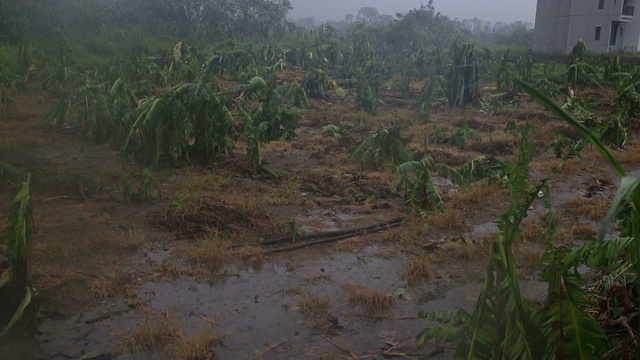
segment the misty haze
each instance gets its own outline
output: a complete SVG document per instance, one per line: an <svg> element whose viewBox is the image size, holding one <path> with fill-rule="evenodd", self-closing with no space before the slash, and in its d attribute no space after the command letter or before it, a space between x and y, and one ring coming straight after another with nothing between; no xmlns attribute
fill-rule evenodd
<svg viewBox="0 0 640 360"><path fill-rule="evenodd" d="M490 0L486 1L470 0L436 0L433 5L437 11L452 18L466 19L477 18L494 22L508 22L521 21L533 23L535 18L536 6L536 0ZM322 1L308 0L291 0L292 8L290 16L295 19L313 16L317 21L334 20L341 20L345 14L356 15L359 9L363 7L374 7L382 14L394 15L398 13L405 13L411 9L420 7L421 3L425 3L429 1L409 0L326 0Z"/></svg>
<svg viewBox="0 0 640 360"><path fill-rule="evenodd" d="M640 56L640 15L634 11L640 0L306 0L0 0L0 360L57 360L174 359L178 360L571 359L631 360L638 354L640 276Z"/></svg>

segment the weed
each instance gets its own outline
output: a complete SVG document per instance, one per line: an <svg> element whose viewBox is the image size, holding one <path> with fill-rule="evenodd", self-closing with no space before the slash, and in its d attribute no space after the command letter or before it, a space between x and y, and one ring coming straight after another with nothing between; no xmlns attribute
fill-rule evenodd
<svg viewBox="0 0 640 360"><path fill-rule="evenodd" d="M284 233L291 236L291 238L292 242L296 242L302 235L302 234L298 225L295 218L293 217L288 219L287 223L287 227L284 229Z"/></svg>
<svg viewBox="0 0 640 360"><path fill-rule="evenodd" d="M389 311L395 303L395 297L376 289L369 288L365 288L352 284L347 284L343 286L348 295L349 303L362 309L367 314L377 314Z"/></svg>

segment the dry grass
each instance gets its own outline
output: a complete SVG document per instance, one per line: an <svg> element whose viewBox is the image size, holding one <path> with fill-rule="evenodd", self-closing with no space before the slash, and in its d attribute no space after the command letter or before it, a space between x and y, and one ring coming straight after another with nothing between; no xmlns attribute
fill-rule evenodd
<svg viewBox="0 0 640 360"><path fill-rule="evenodd" d="M453 241L445 244L440 248L435 251L435 261L441 264L448 262L452 260L465 261L469 261L474 259L477 255L478 249L470 240L463 239L459 241Z"/></svg>
<svg viewBox="0 0 640 360"><path fill-rule="evenodd" d="M430 216L427 220L429 227L433 229L444 230L466 230L467 226L464 220L464 215L462 210L456 209L446 209L444 214L437 214Z"/></svg>
<svg viewBox="0 0 640 360"><path fill-rule="evenodd" d="M603 197L585 198L581 196L577 196L565 204L564 207L567 210L579 215L585 216L590 219L596 221L600 221L605 218L609 210L610 205L610 201Z"/></svg>
<svg viewBox="0 0 640 360"><path fill-rule="evenodd" d="M596 232L591 225L582 223L577 223L571 227L570 232L572 238L580 240L589 240L593 238L596 234Z"/></svg>
<svg viewBox="0 0 640 360"><path fill-rule="evenodd" d="M395 303L395 297L387 294L379 290L370 288L364 288L358 285L348 284L343 286L347 293L350 304L360 308L367 314L377 314L387 312L392 308Z"/></svg>
<svg viewBox="0 0 640 360"><path fill-rule="evenodd" d="M32 252L34 263L38 264L49 261L56 260L64 259L68 257L67 248L61 244L55 243L38 243L33 245Z"/></svg>
<svg viewBox="0 0 640 360"><path fill-rule="evenodd" d="M321 325L328 315L331 307L331 299L325 295L310 291L303 294L298 304L299 309L303 314L306 320L310 322L315 326Z"/></svg>
<svg viewBox="0 0 640 360"><path fill-rule="evenodd" d="M214 351L211 348L216 345L223 345L227 337L228 336L216 334L208 328L207 330L198 332L187 338L183 337L178 338L178 341L174 344L173 351L173 358L181 360L209 360L217 358Z"/></svg>
<svg viewBox="0 0 640 360"><path fill-rule="evenodd" d="M136 285L135 280L132 275L121 272L119 271L113 270L103 275L93 275L96 277L91 280L89 287L90 296L101 300L115 297L120 295L124 295L128 297L133 296L135 287Z"/></svg>
<svg viewBox="0 0 640 360"><path fill-rule="evenodd" d="M269 189L268 194L267 202L271 204L278 205L288 205L300 202L301 201L300 180L298 177L294 177L279 186L276 186Z"/></svg>
<svg viewBox="0 0 640 360"><path fill-rule="evenodd" d="M328 283L332 281L332 277L330 275L326 274L316 274L318 275L310 276L306 276L302 279L302 283L305 284L309 284L313 285L319 283Z"/></svg>
<svg viewBox="0 0 640 360"><path fill-rule="evenodd" d="M233 176L220 171L214 172L196 172L187 167L187 170L181 173L176 182L176 198L181 202L187 202L195 199L203 192L213 192L222 191L236 184Z"/></svg>
<svg viewBox="0 0 640 360"><path fill-rule="evenodd" d="M528 271L535 271L541 267L541 260L545 252L545 248L542 244L528 243L523 243L514 245L514 253L518 267L523 268Z"/></svg>
<svg viewBox="0 0 640 360"><path fill-rule="evenodd" d="M544 236L546 232L546 229L540 225L540 221L537 219L530 219L532 220L527 220L522 223L520 229L521 227L522 232L516 241L527 243L532 242L539 242L544 240Z"/></svg>
<svg viewBox="0 0 640 360"><path fill-rule="evenodd" d="M260 270L262 268L264 261L264 254L265 250L263 247L253 246L245 246L230 252L232 256L236 256L240 258L245 264L251 267L256 270Z"/></svg>
<svg viewBox="0 0 640 360"><path fill-rule="evenodd" d="M613 155L621 164L630 165L637 165L640 161L640 140L635 139L628 142L624 150L617 150L613 151Z"/></svg>
<svg viewBox="0 0 640 360"><path fill-rule="evenodd" d="M171 348L172 352L171 358L183 360L206 360L215 358L215 353L210 349L214 345L219 345L224 343L226 336L214 334L210 329L196 333L190 336L185 335L185 323L178 318L172 309L157 314L154 318L146 320L130 337L127 344L127 348L136 353L143 352L151 353L162 352Z"/></svg>
<svg viewBox="0 0 640 360"><path fill-rule="evenodd" d="M153 319L148 319L130 336L127 347L134 352L142 352L161 351L175 340L183 337L184 324L178 318L173 310L168 310L159 314Z"/></svg>
<svg viewBox="0 0 640 360"><path fill-rule="evenodd" d="M419 257L415 257L410 259L406 264L404 272L403 277L406 281L412 284L417 283L421 281L429 280L432 276L431 272L430 259L426 256L421 256Z"/></svg>
<svg viewBox="0 0 640 360"><path fill-rule="evenodd" d="M129 230L118 235L113 238L109 239L106 244L109 248L124 252L130 252L138 250L144 242L144 236L139 230Z"/></svg>
<svg viewBox="0 0 640 360"><path fill-rule="evenodd" d="M403 124L411 122L416 116L416 111L412 109L408 108L400 108L396 109L396 114L398 122Z"/></svg>
<svg viewBox="0 0 640 360"><path fill-rule="evenodd" d="M228 249L228 245L218 234L214 234L199 240L197 246L193 246L189 245L185 247L178 248L177 252L184 256L189 264L193 265L197 269L201 269L213 274L220 272L228 263L231 257L231 253Z"/></svg>
<svg viewBox="0 0 640 360"><path fill-rule="evenodd" d="M449 193L448 196L451 202L462 208L468 209L470 206L479 205L486 207L487 203L491 205L505 201L505 200L508 195L508 189L495 184L490 185L474 184L473 185L461 187L458 191Z"/></svg>

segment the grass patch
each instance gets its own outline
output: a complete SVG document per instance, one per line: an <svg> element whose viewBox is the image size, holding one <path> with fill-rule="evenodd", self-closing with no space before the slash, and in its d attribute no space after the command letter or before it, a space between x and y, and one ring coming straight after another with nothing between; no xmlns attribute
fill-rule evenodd
<svg viewBox="0 0 640 360"><path fill-rule="evenodd" d="M168 310L157 315L155 319L148 319L143 323L141 327L134 331L128 342L128 348L134 352L142 352L161 351L175 339L183 337L183 332L184 324L178 318L173 310Z"/></svg>
<svg viewBox="0 0 640 360"><path fill-rule="evenodd" d="M464 186L460 188L455 192L451 192L447 195L450 199L449 201L463 208L467 209L471 206L480 205L484 207L487 203L492 204L503 201L508 194L508 189L495 184L488 185L480 184L473 184L468 186Z"/></svg>
<svg viewBox="0 0 640 360"><path fill-rule="evenodd" d="M265 249L263 247L255 246L246 246L235 250L231 251L231 256L238 256L243 261L245 265L251 266L254 270L259 270L263 267Z"/></svg>
<svg viewBox="0 0 640 360"><path fill-rule="evenodd" d="M140 231L131 229L115 237L112 241L108 242L110 248L119 250L125 252L130 252L138 250L144 242L144 235Z"/></svg>
<svg viewBox="0 0 640 360"><path fill-rule="evenodd" d="M572 226L570 230L571 237L578 240L590 240L594 238L597 233L590 224L579 223Z"/></svg>
<svg viewBox="0 0 640 360"><path fill-rule="evenodd" d="M578 196L564 204L566 209L578 215L584 216L592 220L597 221L603 220L609 211L610 201L603 197L586 198L581 196Z"/></svg>
<svg viewBox="0 0 640 360"><path fill-rule="evenodd" d="M205 270L211 274L217 273L224 269L228 263L231 257L231 253L228 249L228 245L219 235L215 234L199 240L197 246L190 246L180 249L179 252L183 254L189 264L199 269Z"/></svg>
<svg viewBox="0 0 640 360"><path fill-rule="evenodd" d="M624 150L615 150L614 155L619 162L623 164L637 165L640 161L640 141L635 139L628 142Z"/></svg>
<svg viewBox="0 0 640 360"><path fill-rule="evenodd" d="M542 244L530 243L523 243L515 245L514 250L514 254L517 260L518 267L523 268L528 271L532 272L538 269L542 266L541 260L545 252L545 248Z"/></svg>
<svg viewBox="0 0 640 360"><path fill-rule="evenodd" d="M227 337L224 335L215 334L212 330L208 329L207 330L198 332L187 338L183 337L180 337L173 347L173 355L174 359L185 360L205 360L216 359L217 357L215 353L211 348L214 346L218 346L223 345Z"/></svg>
<svg viewBox="0 0 640 360"><path fill-rule="evenodd" d="M111 272L104 274L104 276L98 275L93 279L91 281L89 287L90 296L101 300L118 296L123 294L130 298L134 293L135 281L132 275L117 271L112 270Z"/></svg>
<svg viewBox="0 0 640 360"><path fill-rule="evenodd" d="M347 293L349 302L350 304L363 310L367 314L377 314L387 312L392 308L395 303L395 297L387 294L379 290L371 288L366 288L353 284L348 284L343 286Z"/></svg>
<svg viewBox="0 0 640 360"><path fill-rule="evenodd" d="M146 352L148 353L163 352L171 348L172 358L183 360L206 360L216 358L215 354L210 347L223 344L226 336L214 334L210 329L195 333L189 337L185 333L185 323L178 318L173 310L167 310L167 311L159 313L152 319L147 319L131 336L127 344L128 349L136 353Z"/></svg>
<svg viewBox="0 0 640 360"><path fill-rule="evenodd" d="M546 230L543 226L541 226L538 219L532 219L523 222L521 226L522 233L520 235L516 240L523 243L535 242L539 242L544 239L544 237Z"/></svg>
<svg viewBox="0 0 640 360"><path fill-rule="evenodd" d="M473 242L465 239L458 241L453 241L445 244L434 252L438 263L445 263L451 260L468 261L472 260L476 257L478 249L474 246Z"/></svg>
<svg viewBox="0 0 640 360"><path fill-rule="evenodd" d="M279 205L288 205L296 203L301 201L300 180L298 177L294 177L279 186L274 187L270 188L268 192L269 196L267 200L270 204Z"/></svg>
<svg viewBox="0 0 640 360"><path fill-rule="evenodd" d="M303 294L298 304L299 309L303 314L306 320L310 322L315 326L321 325L328 315L331 307L331 299L325 295L310 291L308 291Z"/></svg>
<svg viewBox="0 0 640 360"><path fill-rule="evenodd" d="M419 283L417 282L428 280L432 277L431 270L430 261L427 256L421 256L412 258L406 263L405 269L403 277L406 281L412 284Z"/></svg>
<svg viewBox="0 0 640 360"><path fill-rule="evenodd" d="M219 171L215 173L211 172L195 172L190 169L187 170L179 175L176 185L176 201L180 203L187 203L199 197L202 192L211 192L222 191L229 188L235 184L235 180L233 176Z"/></svg>
<svg viewBox="0 0 640 360"><path fill-rule="evenodd" d="M429 217L427 220L429 227L433 229L444 230L466 230L467 226L464 220L464 215L461 209L446 209L445 214L435 214Z"/></svg>
<svg viewBox="0 0 640 360"><path fill-rule="evenodd" d="M330 275L326 274L316 274L318 275L310 276L306 276L302 279L302 283L314 285L318 283L328 283L332 281L332 277Z"/></svg>

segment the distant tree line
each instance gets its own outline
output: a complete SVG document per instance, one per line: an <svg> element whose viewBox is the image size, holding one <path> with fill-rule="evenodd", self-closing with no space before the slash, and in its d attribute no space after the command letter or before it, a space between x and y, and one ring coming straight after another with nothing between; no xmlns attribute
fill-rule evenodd
<svg viewBox="0 0 640 360"><path fill-rule="evenodd" d="M347 32L356 21L369 28L375 27L382 28L387 32L390 41L400 41L403 46L411 43L417 27L430 30L437 34L444 32L465 34L471 36L482 45L500 44L525 47L531 45L533 30L531 24L519 22L509 24L484 21L480 19L454 20L435 11L432 0L405 14L381 15L375 7L362 7L356 15L347 14L342 21L328 21L323 24L317 24L312 17L299 20L295 23L287 19L287 15L292 8L290 0L57 0L0 0L0 42L17 42L30 37L41 38L55 36L55 29L59 28L68 33L91 36L110 29L138 29L157 37L166 36L178 38L197 37L214 41L252 38L277 39L289 34L299 34L300 29L314 29L321 25L328 25L339 32Z"/></svg>
<svg viewBox="0 0 640 360"><path fill-rule="evenodd" d="M94 35L108 29L117 28L126 29L137 28L156 36L167 36L181 38L195 35L219 40L226 37L243 38L253 37L270 38L278 37L285 33L292 24L287 21L287 13L292 9L289 0L97 0L93 1L79 0L1 0L0 5L0 32L5 41L11 41L26 36L43 37L55 35L53 29L59 27L75 34Z"/></svg>

